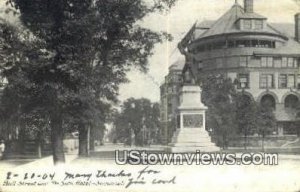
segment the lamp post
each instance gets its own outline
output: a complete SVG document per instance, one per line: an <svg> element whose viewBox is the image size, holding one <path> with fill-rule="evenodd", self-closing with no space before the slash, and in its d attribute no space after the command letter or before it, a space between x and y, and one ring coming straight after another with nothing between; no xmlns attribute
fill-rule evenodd
<svg viewBox="0 0 300 192"><path fill-rule="evenodd" d="M134 131L132 127L132 123L130 121L129 123L129 127L130 135L129 133L130 141L130 146L135 145L135 135ZM131 110L135 109L135 103L131 103L130 108Z"/></svg>
<svg viewBox="0 0 300 192"><path fill-rule="evenodd" d="M146 130L145 120L145 116L143 116L142 119L142 146L146 145L145 144Z"/></svg>
<svg viewBox="0 0 300 192"><path fill-rule="evenodd" d="M134 145L133 144L133 132L132 127L130 121L128 124L128 129L129 127L128 131L129 131L128 137L130 142L129 143L130 146Z"/></svg>

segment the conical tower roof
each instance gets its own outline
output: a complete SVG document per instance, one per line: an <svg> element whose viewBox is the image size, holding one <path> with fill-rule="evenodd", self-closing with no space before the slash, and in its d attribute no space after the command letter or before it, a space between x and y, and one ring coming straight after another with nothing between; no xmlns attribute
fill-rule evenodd
<svg viewBox="0 0 300 192"><path fill-rule="evenodd" d="M236 3L232 7L232 8L228 11L216 21L215 21L213 25L203 33L199 34L200 35L195 34L194 38L196 39L201 38L205 38L213 36L228 34L235 33L242 33L246 32L255 33L266 33L275 35L280 36L285 36L282 34L278 31L267 24L265 28L261 30L257 31L251 30L252 29L247 30L243 30L241 29L237 26L237 22L241 19L253 19L266 20L267 18L263 16L256 13L249 13L245 12L243 7Z"/></svg>

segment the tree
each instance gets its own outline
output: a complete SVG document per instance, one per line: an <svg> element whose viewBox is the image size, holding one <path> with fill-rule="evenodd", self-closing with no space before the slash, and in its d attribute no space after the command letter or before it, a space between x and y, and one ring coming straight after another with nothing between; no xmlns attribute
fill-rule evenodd
<svg viewBox="0 0 300 192"><path fill-rule="evenodd" d="M296 109L296 118L295 127L300 127L300 102L298 102ZM300 137L300 132L298 128L297 131L297 136Z"/></svg>
<svg viewBox="0 0 300 192"><path fill-rule="evenodd" d="M261 135L262 139L262 149L264 152L264 142L266 135L271 134L276 126L276 119L273 112L273 108L264 106L260 106L258 110L257 117L258 129L258 133Z"/></svg>
<svg viewBox="0 0 300 192"><path fill-rule="evenodd" d="M152 142L157 144L161 143L161 136L160 129L161 131L160 114L160 108L159 103L154 103L152 106L152 113L150 123L151 123L150 127L152 127L151 132L150 138L152 139Z"/></svg>
<svg viewBox="0 0 300 192"><path fill-rule="evenodd" d="M226 78L222 75L211 75L207 76L203 76L201 80L203 92L202 93L202 100L204 104L208 107L207 116L207 127L212 128L218 139L218 142L220 142L224 149L229 146L228 145L229 136L236 134L236 110L235 106L236 94L234 86L230 79Z"/></svg>
<svg viewBox="0 0 300 192"><path fill-rule="evenodd" d="M15 129L17 126L20 131L20 137L23 141L25 137L33 139L37 138L40 144L41 138L43 133L47 132L49 120L45 116L42 109L38 107L31 109L33 102L36 98L36 94L33 90L34 85L30 82L30 78L26 74L28 69L30 68L34 71L36 64L46 62L47 58L44 52L40 50L42 46L41 42L37 41L30 36L27 30L21 27L15 27L4 21L1 24L1 28L0 35L2 47L1 48L1 60L0 58L1 75L6 83L2 84L3 92L1 102L1 119L2 125L6 125L6 129ZM39 99L34 102L38 103ZM21 147L25 143L21 143Z"/></svg>
<svg viewBox="0 0 300 192"><path fill-rule="evenodd" d="M157 133L159 129L159 110L158 103L152 103L147 99L136 99L130 98L124 102L121 113L118 116L115 121L117 137L117 139L130 145L131 141L131 135L133 131L135 140L134 142L138 145L144 145L149 144L149 141L158 137Z"/></svg>
<svg viewBox="0 0 300 192"><path fill-rule="evenodd" d="M33 52L37 58L44 53L46 55L43 62L35 62L35 66L29 65L34 58L25 56L21 71L28 80L28 84L32 85L30 94L20 91L20 95L26 95L27 101L21 105L30 106L28 111L33 110L37 107L42 109L50 120L51 133L54 163L64 162L63 145L63 137L64 133L63 124L66 119L72 119L80 133L80 155L87 155L87 134L96 114L102 110L97 107L104 101L116 101L119 84L126 82L126 72L133 66L139 66L142 71L147 71L148 57L152 52L155 43L161 42L164 37L171 37L163 33L157 33L139 26L137 22L155 11L162 11L173 5L176 0L163 0L148 2L140 0L119 1L87 0L80 1L74 0L65 1L57 0L46 0L42 2L38 0L8 0L20 13L22 24L29 29L32 37L41 46ZM11 67L15 67L15 63L10 63Z"/></svg>
<svg viewBox="0 0 300 192"><path fill-rule="evenodd" d="M237 117L236 117L238 128L238 133L244 135L244 148L247 149L247 137L255 131L257 127L257 120L256 122L257 114L257 109L256 102L254 101L248 96L242 92L237 95L236 99L236 103L237 113L236 112Z"/></svg>

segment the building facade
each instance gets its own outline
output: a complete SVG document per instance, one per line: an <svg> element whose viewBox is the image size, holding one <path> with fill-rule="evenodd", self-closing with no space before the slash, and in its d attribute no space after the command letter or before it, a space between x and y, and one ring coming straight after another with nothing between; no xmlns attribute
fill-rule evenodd
<svg viewBox="0 0 300 192"><path fill-rule="evenodd" d="M262 105L266 104L273 107L275 116L277 120L277 129L276 134L281 135L290 135L299 134L300 127L297 127L295 122L299 120L300 114L296 108L300 100L300 13L295 15L295 24L283 23L269 23L266 17L254 12L254 4L253 0L244 0L244 6L235 3L229 11L215 21L210 21L196 22L190 30L178 45L180 52L186 57L185 65L191 69L194 75L198 78L205 74L222 74L231 79L236 86L237 90L242 92L251 99Z"/></svg>
<svg viewBox="0 0 300 192"><path fill-rule="evenodd" d="M176 128L175 124L176 112L177 107L179 104L179 90L181 85L182 79L182 72L185 62L183 59L179 59L179 60L172 64L169 68L169 72L160 88L160 99L161 103L160 108L160 115L162 131L162 142L165 144L169 143L174 132Z"/></svg>
<svg viewBox="0 0 300 192"><path fill-rule="evenodd" d="M269 104L274 108L274 112L278 122L278 134L296 134L298 131L293 122L296 121L298 114L296 108L300 100L300 38L300 14L295 14L295 24L269 24L267 18L254 12L254 4L253 0L244 0L244 8L236 2L229 11L216 21L205 21L201 23L196 23L190 31L180 43L179 47L181 51L186 57L186 64L190 66L195 74L199 77L205 73L221 73L232 79L237 86L237 89L244 92L249 98L254 100L261 104Z"/></svg>

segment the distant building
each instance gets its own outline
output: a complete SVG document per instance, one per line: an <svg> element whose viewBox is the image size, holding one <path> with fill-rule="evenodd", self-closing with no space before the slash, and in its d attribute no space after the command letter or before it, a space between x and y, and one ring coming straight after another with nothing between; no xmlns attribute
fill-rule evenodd
<svg viewBox="0 0 300 192"><path fill-rule="evenodd" d="M179 89L181 85L182 77L182 71L185 64L185 63L184 59L179 59L178 61L172 64L169 68L169 72L165 79L164 83L161 85L160 90L161 95L160 98L161 102L160 109L161 113L162 133L162 142L166 144L166 143L170 142L170 140L175 130L175 123L176 111L177 107L179 104Z"/></svg>
<svg viewBox="0 0 300 192"><path fill-rule="evenodd" d="M210 21L196 22L187 34L178 45L181 52L185 57L187 66L191 68L193 73L196 77L200 77L205 74L223 74L229 78L235 83L237 90L242 92L251 99L263 105L269 105L273 107L277 122L277 135L292 134L299 134L300 127L296 127L295 122L300 117L300 113L295 108L300 100L300 13L295 15L295 24L283 23L268 23L267 18L254 12L254 7L253 0L244 0L244 8L236 2L233 7L216 21ZM163 101L168 102L172 105L172 101ZM165 95L165 89L161 93Z"/></svg>

